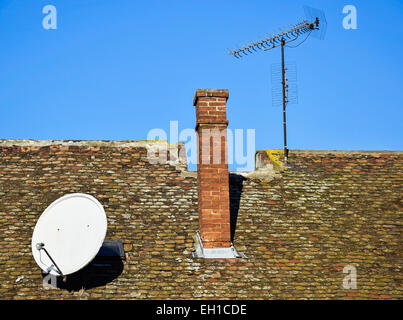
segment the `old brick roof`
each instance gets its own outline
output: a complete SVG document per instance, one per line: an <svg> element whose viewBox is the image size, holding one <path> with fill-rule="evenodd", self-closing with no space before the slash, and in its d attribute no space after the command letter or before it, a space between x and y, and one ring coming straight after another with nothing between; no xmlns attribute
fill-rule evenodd
<svg viewBox="0 0 403 320"><path fill-rule="evenodd" d="M271 152L257 151L258 170L251 173L230 173L231 215L234 245L246 255L243 259L217 260L192 258L193 238L198 227L196 174L186 171L186 159L182 156L166 164L150 164L147 160L147 146L158 142L106 141L34 141L2 140L0 146L0 299L68 298L139 299L166 299L233 298L237 299L370 298L403 298L402 281L402 204L403 152L289 151L289 168L281 168ZM108 218L108 239L122 239L127 256L126 260L109 262L111 266L100 271L96 265L90 265L64 289L45 290L42 285L42 275L31 254L31 235L37 219L49 204L63 194L81 192L93 195L103 204ZM342 288L343 268L346 264L357 267L357 290L347 290Z"/></svg>

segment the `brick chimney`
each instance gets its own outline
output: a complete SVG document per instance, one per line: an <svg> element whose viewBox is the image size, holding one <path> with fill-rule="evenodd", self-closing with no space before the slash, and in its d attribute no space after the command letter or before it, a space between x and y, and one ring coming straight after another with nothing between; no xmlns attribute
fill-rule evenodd
<svg viewBox="0 0 403 320"><path fill-rule="evenodd" d="M194 255L197 257L214 258L233 258L237 256L236 250L231 243L229 185L229 176L227 156L227 131L228 121L226 115L226 103L229 95L227 89L197 89L193 102L196 109L196 131L198 135L198 167L197 171L198 191L198 200L199 232L196 236L196 251Z"/></svg>

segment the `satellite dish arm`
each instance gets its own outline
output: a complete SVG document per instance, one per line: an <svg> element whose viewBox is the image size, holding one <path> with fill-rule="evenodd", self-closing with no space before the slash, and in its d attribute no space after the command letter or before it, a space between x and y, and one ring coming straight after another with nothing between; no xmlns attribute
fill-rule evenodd
<svg viewBox="0 0 403 320"><path fill-rule="evenodd" d="M63 274L59 267L58 267L56 263L46 249L44 248L45 244L43 243L37 243L36 246L37 250L43 250L47 255L54 265L60 274L63 278L64 281L66 277L67 276L63 275Z"/></svg>

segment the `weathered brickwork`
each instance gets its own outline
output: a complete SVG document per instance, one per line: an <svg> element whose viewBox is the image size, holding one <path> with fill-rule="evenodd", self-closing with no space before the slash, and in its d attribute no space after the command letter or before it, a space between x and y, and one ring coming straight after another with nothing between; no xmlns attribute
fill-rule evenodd
<svg viewBox="0 0 403 320"><path fill-rule="evenodd" d="M0 298L5 299L216 299L225 298L248 299L402 299L402 211L403 153L360 153L289 151L289 168L258 178L249 178L230 173L231 217L234 242L238 250L244 252L247 258L222 261L192 258L193 237L198 228L196 175L183 170L183 162L167 164L148 164L146 147L133 145L84 142L68 144L54 143L48 146L38 143L12 145L10 141L0 142ZM82 192L95 196L104 206L108 219L107 239L122 239L127 254L121 273L105 284L86 288L44 290L42 284L42 275L31 254L31 236L36 221L45 208L53 201L65 193ZM341 271L345 265L352 265L357 267L357 290L346 290L341 286L345 274ZM95 279L99 274L87 275Z"/></svg>
<svg viewBox="0 0 403 320"><path fill-rule="evenodd" d="M227 129L228 121L226 115L226 103L228 96L228 90L224 89L197 89L194 99L194 104L196 108L196 130L198 134L198 165L197 170L199 231L204 248L217 248L230 247L230 212L229 189L229 176L227 156Z"/></svg>

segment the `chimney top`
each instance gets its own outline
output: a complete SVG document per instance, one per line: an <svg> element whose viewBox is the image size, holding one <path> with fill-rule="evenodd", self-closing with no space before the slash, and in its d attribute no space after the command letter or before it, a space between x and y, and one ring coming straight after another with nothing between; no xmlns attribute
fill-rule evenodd
<svg viewBox="0 0 403 320"><path fill-rule="evenodd" d="M197 103L197 99L200 97L220 97L227 98L228 100L229 94L229 90L227 89L197 89L193 100L193 104L195 107Z"/></svg>

